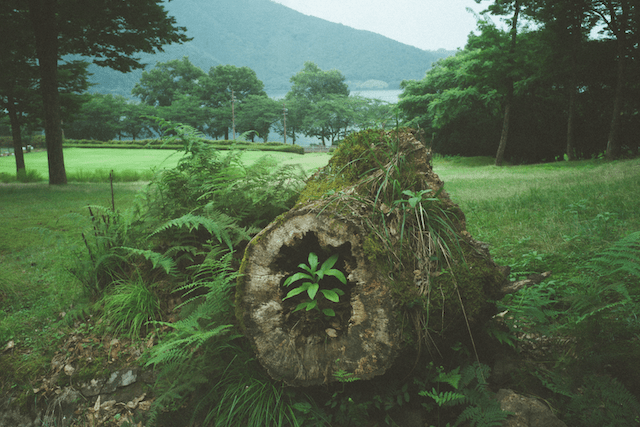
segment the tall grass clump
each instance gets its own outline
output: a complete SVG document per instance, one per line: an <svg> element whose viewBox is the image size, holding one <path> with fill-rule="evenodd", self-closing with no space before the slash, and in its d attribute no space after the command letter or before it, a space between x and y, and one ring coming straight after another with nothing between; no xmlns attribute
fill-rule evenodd
<svg viewBox="0 0 640 427"><path fill-rule="evenodd" d="M129 280L121 280L113 284L112 288L102 297L103 319L114 334L125 335L135 339L141 335L148 322L149 323L160 319L160 301L159 297L150 284L146 284L139 272L135 277Z"/></svg>

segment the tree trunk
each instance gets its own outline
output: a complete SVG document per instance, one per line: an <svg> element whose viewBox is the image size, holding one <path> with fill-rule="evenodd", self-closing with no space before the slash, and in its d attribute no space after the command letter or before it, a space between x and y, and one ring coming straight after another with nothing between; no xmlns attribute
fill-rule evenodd
<svg viewBox="0 0 640 427"><path fill-rule="evenodd" d="M504 154L507 144L510 120L510 115L513 101L514 91L514 84L513 77L509 76L507 79L507 90L503 120L503 125L498 149L496 155L495 166L502 166ZM515 4L515 8L511 31L511 39L508 62L512 66L514 65L514 61L513 57L515 53L517 38L517 25L520 8L520 0L516 0Z"/></svg>
<svg viewBox="0 0 640 427"><path fill-rule="evenodd" d="M8 106L7 108L11 127L13 143L14 153L16 164L16 176L18 180L22 177L26 175L26 172L24 158L24 154L22 148L21 131L18 116L14 105L14 101L10 98L8 101Z"/></svg>
<svg viewBox="0 0 640 427"><path fill-rule="evenodd" d="M56 22L57 2L53 0L29 0L29 9L35 36L36 50L39 64L44 111L45 131L45 138L48 158L49 176L49 183L53 185L66 184L67 180L63 155L61 122L57 72L58 48L58 34Z"/></svg>
<svg viewBox="0 0 640 427"><path fill-rule="evenodd" d="M510 119L511 106L512 104L514 90L513 85L513 80L509 78L503 118L503 124L502 129L501 136L498 149L496 155L495 166L502 166L505 151L508 138Z"/></svg>
<svg viewBox="0 0 640 427"><path fill-rule="evenodd" d="M570 91L569 96L567 122L567 136L566 153L568 161L575 161L575 131L574 126L575 120L575 107L578 90L577 86L578 78L578 50L581 42L582 20L578 14L574 14L574 19L572 29L571 39L573 46L570 53L571 57L571 65L569 88Z"/></svg>
<svg viewBox="0 0 640 427"><path fill-rule="evenodd" d="M618 16L616 6L613 2L611 0L604 2L609 13L609 20L604 19L612 33L616 36L617 46L617 79L613 105L612 117L605 156L609 160L615 160L621 155L620 136L620 132L622 107L626 83L625 75L626 55L627 30L629 15L630 5L627 0L620 0L619 3L621 13Z"/></svg>
<svg viewBox="0 0 640 427"><path fill-rule="evenodd" d="M608 138L606 152L606 158L609 160L616 160L621 154L620 140L619 136L620 132L622 107L625 83L625 58L624 35L620 34L617 38L618 53L617 78L615 94L613 106L612 117Z"/></svg>
<svg viewBox="0 0 640 427"><path fill-rule="evenodd" d="M498 298L505 280L503 273L492 261L485 247L473 239L465 229L464 215L442 189L443 184L431 169L431 153L408 130L398 133L371 130L349 135L336 150L329 165L309 180L296 206L261 231L246 247L236 294L236 315L261 364L272 377L294 386L318 385L336 381L341 377L365 380L385 373L394 363L401 350L410 347L419 353L422 345L441 345L442 350L459 341L469 345L471 330L495 315L495 308L490 301ZM333 268L342 272L348 280L346 284L327 276L319 281L321 289L340 289L343 293L337 302L316 298L320 309L332 309L335 315L327 315L318 310L296 310L299 304L309 300L306 292L291 298L284 298L294 286L283 287L285 280L300 270L300 264L306 264L310 253L317 254L320 264L337 253L339 259ZM430 194L429 198L412 206L402 192L390 193L392 181L414 194ZM438 249L445 239L452 250L445 254ZM391 141L397 141L398 150L392 148Z"/></svg>

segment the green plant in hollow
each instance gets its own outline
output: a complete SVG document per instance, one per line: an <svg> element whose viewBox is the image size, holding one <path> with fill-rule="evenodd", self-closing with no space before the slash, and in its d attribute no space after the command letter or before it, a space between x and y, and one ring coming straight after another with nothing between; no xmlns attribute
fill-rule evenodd
<svg viewBox="0 0 640 427"><path fill-rule="evenodd" d="M314 309L320 310L318 303L318 292L323 295L326 299L335 303L339 302L339 297L345 292L338 288L330 289L320 289L320 281L327 276L332 276L338 279L342 283L346 285L347 281L343 273L339 270L333 268L338 258L338 253L329 258L318 268L319 261L317 255L311 251L308 257L308 264L301 263L298 267L306 271L296 273L285 280L283 286L287 287L294 283L303 280L302 284L288 292L284 300L306 292L309 299L299 304L293 312L303 309L307 311ZM328 308L321 310L327 316L335 316L335 310Z"/></svg>

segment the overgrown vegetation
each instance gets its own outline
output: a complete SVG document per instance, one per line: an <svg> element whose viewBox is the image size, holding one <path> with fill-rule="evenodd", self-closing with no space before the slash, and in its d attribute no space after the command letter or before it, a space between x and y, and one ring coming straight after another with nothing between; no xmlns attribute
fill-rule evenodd
<svg viewBox="0 0 640 427"><path fill-rule="evenodd" d="M640 293L640 200L631 196L640 185L639 160L606 163L593 161L495 169L479 159L437 158L434 167L465 214L471 235L489 243L500 263L512 265L512 279L551 269L553 278L497 302L504 315L491 324L492 341L478 350L482 364L475 362L468 347L457 345L452 359L432 364L418 364L409 377L388 375L365 384L346 372L336 385L323 389L291 389L268 378L236 331L232 305L238 253L248 238L291 204L296 195L296 174L290 167L281 172L267 161L246 167L238 153L211 151L198 146L188 129L178 128L175 140L184 143L185 155L174 169L158 173L134 200L135 187L116 185L114 212L108 185L71 185L65 188L0 186L0 213L6 220L0 245L0 345L14 344L13 350L3 353L0 364L2 393L24 402L33 401L32 391L52 359L52 343L74 330L126 335L136 340L158 335L159 341L145 356L144 363L158 372L154 404L147 425L170 425L178 418L182 424L291 426L326 425L359 426L376 419L379 425L401 425L407 413L427 414L430 425L494 425L505 416L490 399L497 386L487 365L498 349L521 363L501 378L500 386L543 398L572 426L632 425L638 422L640 326L635 313ZM418 199L427 205L433 193L405 189L402 184L396 189L398 207L419 218ZM168 300L177 300L177 309L171 310ZM66 311L62 323L51 322Z"/></svg>

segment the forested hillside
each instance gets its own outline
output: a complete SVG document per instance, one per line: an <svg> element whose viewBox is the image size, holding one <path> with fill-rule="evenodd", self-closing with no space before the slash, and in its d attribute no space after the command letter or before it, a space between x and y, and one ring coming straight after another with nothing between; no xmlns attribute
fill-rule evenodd
<svg viewBox="0 0 640 427"><path fill-rule="evenodd" d="M188 56L191 62L205 71L214 66L225 65L246 66L256 71L258 78L264 82L267 92L287 91L290 86L289 78L302 69L305 61L312 61L323 69L337 69L344 74L351 89L374 89L397 88L403 79L421 79L434 62L454 52L442 50L432 52L405 45L369 31L358 30L305 15L269 0L174 0L166 4L170 15L175 16L179 25L187 27L187 34L194 39L183 45L168 46L162 54L141 56L149 69L158 62L163 62ZM99 85L93 87L94 91L130 96L130 91L141 76L141 70L125 74L91 65L90 70L94 75L91 80Z"/></svg>

